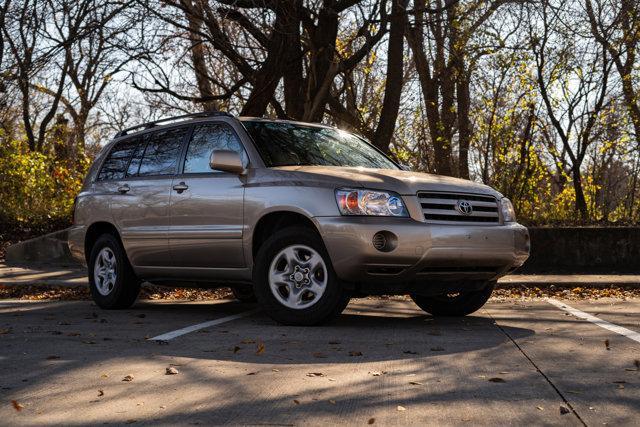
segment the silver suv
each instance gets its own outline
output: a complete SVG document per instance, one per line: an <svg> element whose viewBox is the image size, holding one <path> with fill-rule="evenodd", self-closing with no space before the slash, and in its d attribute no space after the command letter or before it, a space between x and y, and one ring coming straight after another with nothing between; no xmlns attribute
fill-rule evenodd
<svg viewBox="0 0 640 427"><path fill-rule="evenodd" d="M461 316L477 311L488 299L497 279L523 264L530 254L527 228L517 224L511 202L492 188L466 180L406 171L360 137L331 127L315 124L251 118L237 118L220 112L194 114L142 125L119 133L98 155L77 198L69 244L72 254L87 264L92 296L100 307L108 309L129 307L137 300L141 281L174 286L231 286L238 300L257 300L266 313L283 324L310 325L324 322L342 312L351 297L378 294L409 294L419 307L432 315Z"/></svg>

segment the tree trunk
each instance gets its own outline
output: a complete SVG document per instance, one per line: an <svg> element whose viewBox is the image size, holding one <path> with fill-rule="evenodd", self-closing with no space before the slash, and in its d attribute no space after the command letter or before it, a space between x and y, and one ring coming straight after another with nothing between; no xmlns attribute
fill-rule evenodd
<svg viewBox="0 0 640 427"><path fill-rule="evenodd" d="M285 48L284 61L286 64L283 75L284 99L286 116L291 119L300 120L304 114L304 89L303 66L303 56L300 29L300 20L299 15L302 4L300 0L292 0L289 6L290 12L285 15L283 26L285 30Z"/></svg>
<svg viewBox="0 0 640 427"><path fill-rule="evenodd" d="M471 138L471 123L469 115L470 105L470 77L464 69L464 63L461 59L460 63L461 67L457 82L458 112L458 133L459 149L458 172L458 176L465 179L469 179L469 164L468 155Z"/></svg>
<svg viewBox="0 0 640 427"><path fill-rule="evenodd" d="M588 220L588 210L584 193L582 182L581 174L578 168L574 167L572 170L572 179L575 192L575 196L576 210L579 214L582 220Z"/></svg>
<svg viewBox="0 0 640 427"><path fill-rule="evenodd" d="M200 102L204 111L211 111L220 109L217 101L211 99L214 95L205 58L205 49L203 41L200 35L201 22L195 17L202 16L202 12L198 11L194 13L186 12L185 14L190 32L189 36L191 45L190 47L192 63L197 84L199 91L200 97L207 100ZM190 0L180 0L187 12L198 6Z"/></svg>
<svg viewBox="0 0 640 427"><path fill-rule="evenodd" d="M248 99L241 112L240 115L249 116L262 117L273 97L279 81L283 74L286 63L282 60L286 47L286 29L282 27L285 22L288 11L280 9L276 9L276 17L268 46L266 59L260 68L254 73L252 84L253 87Z"/></svg>
<svg viewBox="0 0 640 427"><path fill-rule="evenodd" d="M388 56L384 98L380 116L380 120L375 132L374 140L374 144L383 151L388 153L395 128L398 114L403 84L403 64L404 42L404 24L405 18L404 14L407 6L407 0L394 0L392 8L392 17L390 25L390 29L387 56Z"/></svg>

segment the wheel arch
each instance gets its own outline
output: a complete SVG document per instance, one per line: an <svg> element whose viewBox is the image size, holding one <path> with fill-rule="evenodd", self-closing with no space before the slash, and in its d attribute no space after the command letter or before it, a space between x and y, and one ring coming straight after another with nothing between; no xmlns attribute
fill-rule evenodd
<svg viewBox="0 0 640 427"><path fill-rule="evenodd" d="M276 210L265 214L257 221L253 229L251 243L251 258L253 262L260 247L272 234L281 229L293 226L301 226L309 229L321 236L317 226L311 218L299 212L288 210Z"/></svg>
<svg viewBox="0 0 640 427"><path fill-rule="evenodd" d="M120 242L122 245L122 241L119 232L116 227L112 223L104 221L100 221L92 224L88 227L86 233L85 232L84 249L85 259L88 266L91 253L92 247L100 236L104 234L111 234L115 236Z"/></svg>

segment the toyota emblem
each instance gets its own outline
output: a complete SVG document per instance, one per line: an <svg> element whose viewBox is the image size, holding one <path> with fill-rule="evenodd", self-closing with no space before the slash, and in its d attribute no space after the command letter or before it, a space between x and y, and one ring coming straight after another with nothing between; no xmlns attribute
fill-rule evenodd
<svg viewBox="0 0 640 427"><path fill-rule="evenodd" d="M461 214L466 215L471 215L473 212L473 208L470 202L465 200L458 200L456 206L456 208Z"/></svg>

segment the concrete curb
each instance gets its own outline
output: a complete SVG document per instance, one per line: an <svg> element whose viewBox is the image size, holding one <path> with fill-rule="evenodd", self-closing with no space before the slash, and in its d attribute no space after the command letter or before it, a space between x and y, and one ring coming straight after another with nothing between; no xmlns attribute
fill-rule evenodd
<svg viewBox="0 0 640 427"><path fill-rule="evenodd" d="M80 267L80 264L75 261L72 257L68 245L68 233L69 229L58 231L17 243L8 247L6 251L5 262L10 265L29 265L31 264L40 266L44 265L59 266Z"/></svg>

